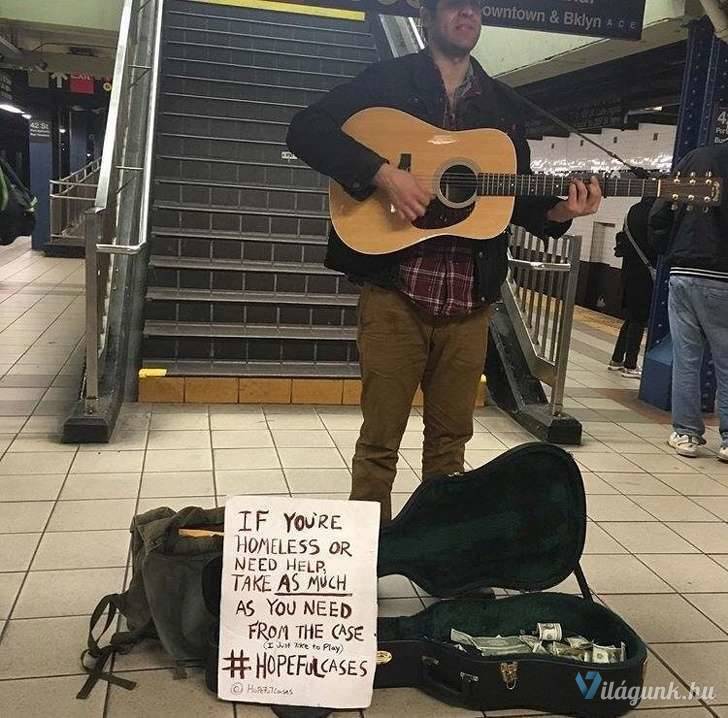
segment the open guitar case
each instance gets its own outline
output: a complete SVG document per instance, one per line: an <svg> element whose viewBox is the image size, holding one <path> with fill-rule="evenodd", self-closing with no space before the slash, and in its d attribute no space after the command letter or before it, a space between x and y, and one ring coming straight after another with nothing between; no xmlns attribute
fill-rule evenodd
<svg viewBox="0 0 728 718"><path fill-rule="evenodd" d="M450 705L478 710L529 709L575 716L621 716L636 707L634 696L643 684L647 652L644 641L616 614L593 599L579 564L586 536L586 502L581 474L571 455L555 445L533 443L514 448L478 469L461 474L430 480L420 485L394 520L380 530L378 576L403 574L439 600L413 616L379 618L375 688L415 687ZM515 654L511 656L483 657L464 652L449 641L452 628L476 636L507 636L535 630L537 622L560 623L565 637L579 634L600 645L626 646L626 661L610 664L590 663L544 654ZM219 615L221 560L209 564L203 578L209 610ZM211 636L207 675L208 689L217 692L217 630ZM582 595L548 592L574 573ZM523 593L493 600L476 594L482 587L498 587ZM274 708L278 715L327 716L327 710ZM609 690L603 698L601 688L609 682L620 688L617 700Z"/></svg>

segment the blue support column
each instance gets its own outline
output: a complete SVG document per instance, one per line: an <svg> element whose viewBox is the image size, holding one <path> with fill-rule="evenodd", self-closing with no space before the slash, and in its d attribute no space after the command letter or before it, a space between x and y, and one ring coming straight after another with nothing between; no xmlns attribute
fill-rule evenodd
<svg viewBox="0 0 728 718"><path fill-rule="evenodd" d="M714 141L716 111L718 107L728 102L728 45L716 38L709 17L690 23L687 53L673 161L674 166L691 150ZM647 347L639 395L642 400L661 409L669 411L671 407L672 343L669 332L668 309L669 269L661 265L658 271L648 330ZM713 411L715 395L715 378L711 358L707 355L704 363L701 386L702 404L705 411Z"/></svg>
<svg viewBox="0 0 728 718"><path fill-rule="evenodd" d="M30 174L31 192L37 197L36 214L36 225L32 237L32 249L41 251L50 239L50 220L49 216L50 204L50 181L52 177L53 155L52 123L50 110L46 108L34 108L32 112L33 116L29 126L29 144Z"/></svg>
<svg viewBox="0 0 728 718"><path fill-rule="evenodd" d="M79 111L71 110L70 115L70 172L72 173L82 168L88 163L87 153L88 139L88 112L84 110Z"/></svg>

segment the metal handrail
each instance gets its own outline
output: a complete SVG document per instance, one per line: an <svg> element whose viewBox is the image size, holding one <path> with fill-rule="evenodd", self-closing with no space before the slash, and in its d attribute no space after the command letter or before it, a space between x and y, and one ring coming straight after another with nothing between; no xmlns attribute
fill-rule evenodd
<svg viewBox="0 0 728 718"><path fill-rule="evenodd" d="M100 170L101 160L102 159L98 158L89 162L84 166L63 178L50 180L50 185L66 185L75 186L80 185L89 186L84 180Z"/></svg>
<svg viewBox="0 0 728 718"><path fill-rule="evenodd" d="M55 180L50 180L50 232L51 240L63 240L67 239L82 240L84 235L83 228L85 214L89 204L95 202L95 197L97 186L97 179L100 169L100 158L91 161L81 168L63 178Z"/></svg>
<svg viewBox="0 0 728 718"><path fill-rule="evenodd" d="M130 171L142 171L143 178L138 234L139 240L135 245L103 244L97 244L97 251L101 253L130 255L139 254L147 243L149 212L149 200L151 192L152 171L158 99L161 50L161 35L163 19L163 0L158 0L157 10L154 27L155 42L151 67L145 66L146 70L151 70L150 95L143 166L139 168L135 167L122 167L118 169ZM132 69L140 69L139 65L131 65Z"/></svg>
<svg viewBox="0 0 728 718"><path fill-rule="evenodd" d="M502 287L502 299L512 323L516 337L532 374L551 387L550 410L555 417L562 412L566 376L581 253L581 236L567 236L551 241L551 249L545 249L538 238L519 228L513 228L508 256L509 274ZM513 252L525 254L538 260L514 257Z"/></svg>
<svg viewBox="0 0 728 718"><path fill-rule="evenodd" d="M514 259L509 248L507 254L509 266L513 267L517 266L531 269L535 271L545 271L568 272L572 269L569 264L559 263L552 263L528 261L520 259Z"/></svg>
<svg viewBox="0 0 728 718"><path fill-rule="evenodd" d="M379 21L383 30L393 56L399 56L419 51L424 47L424 41L420 33L414 18L389 15L379 15Z"/></svg>
<svg viewBox="0 0 728 718"><path fill-rule="evenodd" d="M98 183L73 182L69 182L64 180L50 180L50 184L53 186L58 186L71 188L76 187L82 187L98 189ZM60 198L66 196L66 192L62 189L59 193L55 193L55 196ZM90 198L95 202L95 196Z"/></svg>
<svg viewBox="0 0 728 718"><path fill-rule="evenodd" d="M407 19L410 31L419 49L423 49L425 46L425 42L417 23L413 17L408 17Z"/></svg>
<svg viewBox="0 0 728 718"><path fill-rule="evenodd" d="M116 336L122 333L123 311L110 311L117 299L112 300L112 291L123 293L126 288L122 279L127 266L118 255L133 256L141 254L147 242L153 148L161 53L161 35L164 0L124 0L121 17L112 91L103 151L94 204L86 213L86 364L85 413L95 414L99 397L100 364L106 348L109 332ZM142 73L136 72L141 66L147 70Z"/></svg>
<svg viewBox="0 0 728 718"><path fill-rule="evenodd" d="M119 33L119 39L116 53L112 89L108 113L98 190L96 196L95 209L102 211L108 207L110 188L115 168L115 157L117 150L117 138L121 116L120 109L123 95L125 89L124 84L121 80L126 77L126 69L128 62L128 53L132 19L135 4L135 0L125 0L122 10Z"/></svg>

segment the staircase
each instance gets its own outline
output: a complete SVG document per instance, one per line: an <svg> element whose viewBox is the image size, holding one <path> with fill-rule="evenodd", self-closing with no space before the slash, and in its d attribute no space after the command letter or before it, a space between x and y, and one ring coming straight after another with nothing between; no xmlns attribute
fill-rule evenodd
<svg viewBox="0 0 728 718"><path fill-rule="evenodd" d="M143 366L166 369L170 376L359 377L355 339L357 290L342 276L323 267L328 227L327 181L289 153L284 141L291 116L377 59L374 40L363 22L176 0L165 2L162 75L156 130L151 245L144 317Z"/></svg>

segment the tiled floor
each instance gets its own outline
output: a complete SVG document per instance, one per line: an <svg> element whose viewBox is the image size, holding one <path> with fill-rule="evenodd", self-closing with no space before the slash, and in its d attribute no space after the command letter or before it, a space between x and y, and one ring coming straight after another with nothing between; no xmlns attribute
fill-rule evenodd
<svg viewBox="0 0 728 718"><path fill-rule="evenodd" d="M271 717L269 709L221 703L205 691L199 673L184 681L173 681L166 658L153 643L116 659L114 670L139 682L132 693L103 683L85 702L74 699L83 679L79 661L92 608L102 594L122 588L128 574L128 524L133 514L156 506L220 505L228 494L269 494L346 497L352 448L357 435L358 411L353 408L307 407L126 405L112 444L101 446L71 446L58 443L59 422L73 399L82 360L79 343L83 327L81 262L45 258L27 251L26 241L0 250L0 614L0 716L99 718L186 716ZM710 706L682 701L646 701L639 709L656 711L656 718L728 716L728 467L714 459L719 437L713 427L705 457L693 461L676 458L664 444L669 429L667 416L635 401L636 384L606 372L605 363L615 337L614 322L580 311L577 317L568 381L568 410L584 422L585 443L573 451L584 472L590 519L583 568L598 598L625 617L650 644L647 685L714 684L718 697ZM477 410L476 433L466 452L469 465L478 466L530 437L495 408ZM446 707L414 690L377 691L365 718L406 714L414 718L477 714ZM402 447L401 469L395 487L395 509L399 509L418 482L421 415L414 411ZM389 577L380 581L381 613L395 615L419 611L428 599L404 577ZM573 578L559 588L575 592Z"/></svg>

